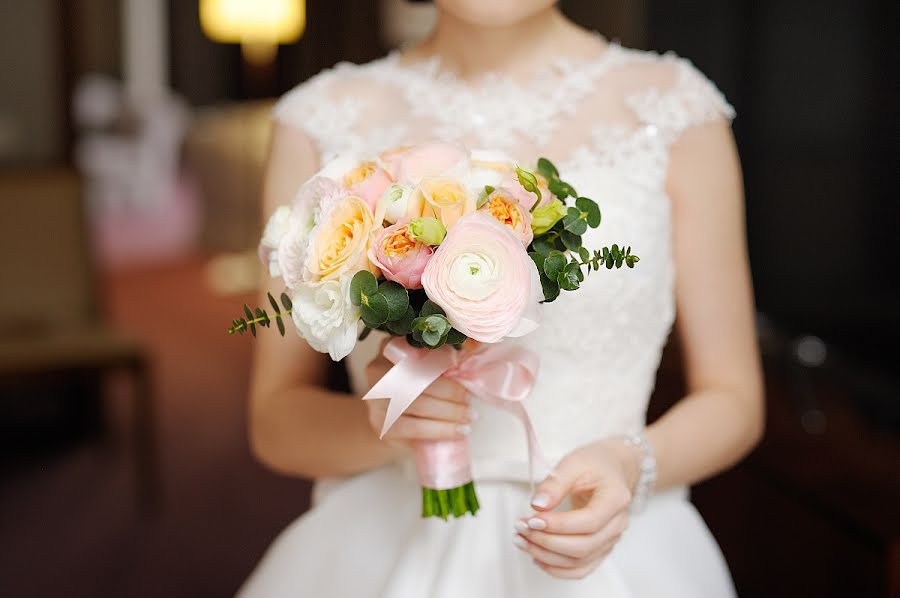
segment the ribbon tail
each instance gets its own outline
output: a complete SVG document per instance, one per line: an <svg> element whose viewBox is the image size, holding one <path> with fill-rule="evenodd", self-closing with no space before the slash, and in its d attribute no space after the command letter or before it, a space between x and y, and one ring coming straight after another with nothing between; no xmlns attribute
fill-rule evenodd
<svg viewBox="0 0 900 598"><path fill-rule="evenodd" d="M400 360L363 396L363 400L382 399L386 398L390 400L380 436L382 438L397 420L422 393L426 389L448 369L453 365L453 356L445 351L432 351L420 358L409 355Z"/></svg>
<svg viewBox="0 0 900 598"><path fill-rule="evenodd" d="M529 467L529 477L532 495L534 492L536 478L546 476L550 469L548 462L539 445L536 434L526 409L521 403L515 402L507 402L501 406L510 412L518 418L522 423L526 433Z"/></svg>

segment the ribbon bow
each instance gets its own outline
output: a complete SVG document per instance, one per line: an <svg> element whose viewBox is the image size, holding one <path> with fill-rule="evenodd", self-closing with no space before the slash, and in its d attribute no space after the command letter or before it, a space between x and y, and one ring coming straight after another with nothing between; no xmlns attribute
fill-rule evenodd
<svg viewBox="0 0 900 598"><path fill-rule="evenodd" d="M531 422L522 401L530 395L535 383L539 360L535 353L519 346L504 344L483 345L471 351L456 349L447 345L435 350L411 347L405 339L397 337L386 343L383 352L384 356L395 365L370 389L363 399L390 399L381 434L381 438L419 396L435 381L442 376L456 380L474 397L512 413L522 422L527 436L530 477L533 485L535 477L535 464L548 469Z"/></svg>

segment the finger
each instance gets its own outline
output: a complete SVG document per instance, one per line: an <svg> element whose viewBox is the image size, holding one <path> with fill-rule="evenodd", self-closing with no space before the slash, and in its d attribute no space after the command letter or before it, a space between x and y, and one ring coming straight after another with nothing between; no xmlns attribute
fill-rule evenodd
<svg viewBox="0 0 900 598"><path fill-rule="evenodd" d="M416 399L413 403L405 412L405 414L422 418L439 420L453 422L459 424L466 424L471 423L470 407L466 404L442 399L427 395L423 395Z"/></svg>
<svg viewBox="0 0 900 598"><path fill-rule="evenodd" d="M539 561L535 560L535 564L550 575L557 578L566 579L582 579L594 571L599 564L600 563L593 564L572 569L562 568L544 564Z"/></svg>
<svg viewBox="0 0 900 598"><path fill-rule="evenodd" d="M551 510L557 507L571 491L579 475L575 467L567 467L564 459L552 473L539 484L535 490L531 503L534 508L541 511Z"/></svg>
<svg viewBox="0 0 900 598"><path fill-rule="evenodd" d="M598 537L594 534L571 535L550 534L542 531L531 530L521 533L530 542L546 550L575 559L585 559L602 546L604 539Z"/></svg>
<svg viewBox="0 0 900 598"><path fill-rule="evenodd" d="M551 511L537 513L526 522L531 528L559 534L584 534L597 532L604 527L613 519L621 513L626 513L631 500L630 493L623 487L619 489L598 490L584 508L567 511Z"/></svg>
<svg viewBox="0 0 900 598"><path fill-rule="evenodd" d="M398 440L454 440L464 438L468 433L468 426L447 422L402 415L394 424L385 436L385 439Z"/></svg>
<svg viewBox="0 0 900 598"><path fill-rule="evenodd" d="M429 386L423 393L435 397L450 401L467 404L467 393L464 387L457 382L447 378L439 378Z"/></svg>
<svg viewBox="0 0 900 598"><path fill-rule="evenodd" d="M552 552L540 546L530 542L523 535L516 535L514 538L514 545L531 556L536 560L542 563L556 567L567 568L573 568L583 565L580 561L567 556Z"/></svg>

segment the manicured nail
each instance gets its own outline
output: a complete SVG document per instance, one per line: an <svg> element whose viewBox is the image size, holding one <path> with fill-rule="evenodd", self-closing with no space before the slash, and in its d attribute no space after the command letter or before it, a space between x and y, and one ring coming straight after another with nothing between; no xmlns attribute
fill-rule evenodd
<svg viewBox="0 0 900 598"><path fill-rule="evenodd" d="M530 530L529 525L524 522L520 520L517 520L515 524L515 529L520 533L526 533Z"/></svg>
<svg viewBox="0 0 900 598"><path fill-rule="evenodd" d="M514 545L521 549L525 549L527 546L527 542L523 537L516 535L513 540Z"/></svg>
<svg viewBox="0 0 900 598"><path fill-rule="evenodd" d="M547 522L539 518L534 517L529 519L527 523L528 527L535 530L544 530L547 526Z"/></svg>
<svg viewBox="0 0 900 598"><path fill-rule="evenodd" d="M539 493L533 497L531 504L538 508L546 508L549 504L550 500L549 496L543 493Z"/></svg>
<svg viewBox="0 0 900 598"><path fill-rule="evenodd" d="M457 429L458 433L462 435L469 435L471 431L471 426L467 425L461 425L457 427Z"/></svg>

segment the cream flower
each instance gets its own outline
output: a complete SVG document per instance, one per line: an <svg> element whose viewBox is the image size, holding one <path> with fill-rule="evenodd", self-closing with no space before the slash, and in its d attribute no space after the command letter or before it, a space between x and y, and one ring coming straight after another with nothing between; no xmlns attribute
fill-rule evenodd
<svg viewBox="0 0 900 598"><path fill-rule="evenodd" d="M353 349L357 340L359 316L359 309L350 302L349 289L352 276L346 276L339 280L328 280L316 283L301 283L292 290L292 318L298 333L315 350L323 353L327 352L333 360L337 361L347 356Z"/></svg>

